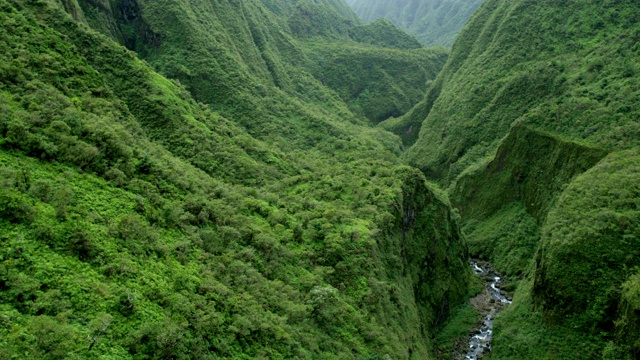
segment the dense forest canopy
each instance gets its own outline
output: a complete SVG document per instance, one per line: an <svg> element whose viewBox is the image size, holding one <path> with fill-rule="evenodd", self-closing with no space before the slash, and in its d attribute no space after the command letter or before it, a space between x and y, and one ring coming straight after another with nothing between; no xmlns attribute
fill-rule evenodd
<svg viewBox="0 0 640 360"><path fill-rule="evenodd" d="M0 0L0 111L0 314L0 358L201 358L337 358L428 357L433 351L432 335L467 294L466 247L447 201L417 170L400 164L400 140L393 134L369 126L391 114L401 114L418 102L447 59L443 50L424 49L415 39L389 25L364 25L344 2L274 1L103 1ZM335 80L347 73L323 47L342 50L345 60L360 68L347 87Z"/></svg>

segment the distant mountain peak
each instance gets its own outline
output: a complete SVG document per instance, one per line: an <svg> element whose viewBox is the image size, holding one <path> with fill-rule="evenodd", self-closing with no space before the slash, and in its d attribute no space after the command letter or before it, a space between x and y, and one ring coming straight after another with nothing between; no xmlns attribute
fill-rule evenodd
<svg viewBox="0 0 640 360"><path fill-rule="evenodd" d="M423 44L429 46L438 46L451 47L457 34L478 7L482 4L483 0L399 0L395 1L379 0L347 0L357 14L367 21L371 22L381 18L389 19L395 25L413 35Z"/></svg>

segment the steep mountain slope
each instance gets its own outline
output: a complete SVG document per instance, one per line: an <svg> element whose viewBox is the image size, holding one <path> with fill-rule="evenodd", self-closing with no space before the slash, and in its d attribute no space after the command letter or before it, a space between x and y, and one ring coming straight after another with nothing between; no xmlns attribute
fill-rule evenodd
<svg viewBox="0 0 640 360"><path fill-rule="evenodd" d="M309 68L310 72L324 84L336 91L354 113L363 115L373 123L377 123L386 119L403 115L421 100L429 85L446 61L447 54L439 49L424 49L400 50L348 44L337 42L331 44L323 43L310 43L305 48L306 53L315 61Z"/></svg>
<svg viewBox="0 0 640 360"><path fill-rule="evenodd" d="M418 140L404 155L408 162L422 169L426 176L448 187L453 205L459 209L472 254L494 261L495 265L519 284L513 305L497 320L492 358L507 359L637 358L639 348L635 337L638 331L637 294L638 243L637 210L639 175L637 170L640 135L637 70L640 65L637 54L640 29L637 3L625 0L568 2L486 0L458 37L448 61L423 101L405 116L382 124L387 128L406 133L421 127ZM405 144L415 139L410 133L404 137Z"/></svg>
<svg viewBox="0 0 640 360"><path fill-rule="evenodd" d="M377 123L390 117L402 115L420 101L430 82L442 68L447 55L442 49L424 49L416 39L398 29L388 21L378 21L371 24L354 26L351 21L339 16L336 11L331 12L326 4L301 1L289 18L289 22L295 35L301 42L303 51L307 57L306 67L311 74L324 85L336 91L342 100L347 103L351 111L366 118L372 123Z"/></svg>
<svg viewBox="0 0 640 360"><path fill-rule="evenodd" d="M293 8L288 2L241 2L247 11L223 26L207 20L213 38L206 41L193 35L204 15L180 1L154 2L101 2L0 0L0 245L0 358L204 358L430 358L434 330L466 296L468 278L467 251L449 204L427 185L420 171L398 164L398 139L380 130L370 129L338 97L299 67L295 73L305 81L279 86L256 47L240 34L260 8L274 24L256 26L272 32L287 21L275 12ZM170 80L156 72L149 63L166 72L173 65L179 73L208 76L211 83ZM238 32L237 37L216 38L216 28ZM158 11L159 23L145 22L145 11ZM294 37L283 29L286 43L300 50ZM135 47L147 63L113 40ZM211 107L194 100L211 98ZM256 110L265 117L251 118ZM178 61L167 60L172 53Z"/></svg>
<svg viewBox="0 0 640 360"><path fill-rule="evenodd" d="M583 140L611 149L621 149L639 145L637 113L639 88L634 79L637 65L637 24L635 4L629 1L610 1L600 10L590 2L571 3L569 7L546 1L538 2L518 1L512 2L488 1L469 24L452 50L451 59L428 94L426 108L428 115L422 126L420 138L405 157L432 177L451 181L466 167L494 150L499 140L507 134L512 123L519 119L533 127L565 135L572 139Z"/></svg>
<svg viewBox="0 0 640 360"><path fill-rule="evenodd" d="M234 118L254 136L272 143L276 142L282 149L314 146L322 140L317 135L341 132L345 122L362 123L361 119L345 109L344 102L305 70L316 61L305 53L301 42L296 40L329 42L334 41L353 42L349 32L361 25L356 15L341 1L270 1L230 2L226 1L206 2L109 1L103 4L80 0L78 9L70 12L77 13L92 27L105 33L137 53L163 75L180 81L193 95L196 100L204 103L225 116ZM407 69L403 75L417 79L409 83L395 83L391 77L385 80L404 91L409 91L406 87L426 89L423 78L431 78L440 70L441 62L433 62L426 53L421 56L406 56L400 52L394 52L394 61L422 64L418 73L412 73L416 68ZM384 38L398 38L397 29L370 29L365 34L379 33ZM372 44L368 37L360 36L363 42L383 51L378 44ZM310 122L324 130L308 132ZM287 134L278 130L284 128L295 129ZM415 95L411 100L412 105L420 100ZM339 114L340 121L336 123L334 114Z"/></svg>
<svg viewBox="0 0 640 360"><path fill-rule="evenodd" d="M428 46L438 46L451 47L458 33L478 7L482 4L483 0L398 0L394 1L380 0L351 0L350 5L359 16L369 22L382 18L388 19L400 28L415 36L419 41Z"/></svg>

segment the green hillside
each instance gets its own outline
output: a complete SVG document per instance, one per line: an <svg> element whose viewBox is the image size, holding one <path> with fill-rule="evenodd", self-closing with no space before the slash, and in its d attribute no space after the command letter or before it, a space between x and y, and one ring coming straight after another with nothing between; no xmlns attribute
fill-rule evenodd
<svg viewBox="0 0 640 360"><path fill-rule="evenodd" d="M335 91L341 100L345 102L353 113L365 118L372 124L404 114L420 101L430 84L442 68L448 55L445 50L437 48L426 49L413 37L398 29L390 22L381 20L367 25L363 25L353 21L322 2L318 3L301 1L290 16L288 21L295 36L299 41L306 60L305 69L324 85Z"/></svg>
<svg viewBox="0 0 640 360"><path fill-rule="evenodd" d="M637 359L640 353L640 201L640 56L640 5L630 0L486 0L481 6L474 2L396 2L393 12L426 28L431 15L442 28L479 6L450 49L428 48L386 19L365 24L343 0L0 0L0 359L437 359L465 355L470 328L483 322L482 278L471 276L469 256L490 262L503 276L514 301L496 316L491 359ZM389 3L368 9L391 9Z"/></svg>
<svg viewBox="0 0 640 360"><path fill-rule="evenodd" d="M426 97L437 99L427 105L428 115L423 124L420 138L406 156L410 163L420 168L431 177L451 181L465 168L493 151L499 140L507 134L512 123L519 120L536 128L564 135L572 139L585 140L608 149L624 149L639 144L636 100L639 89L634 79L637 64L635 4L625 1L608 2L606 7L597 7L589 2L572 3L566 6L550 1L537 2L519 1L512 2L488 1L480 10L461 35L453 48L450 60Z"/></svg>
<svg viewBox="0 0 640 360"><path fill-rule="evenodd" d="M406 50L374 47L356 44L312 42L305 47L306 54L315 61L309 67L310 72L325 85L336 91L354 113L364 116L374 124L392 117L402 116L422 99L430 84L444 64L447 58L447 53L440 49L428 49L422 48Z"/></svg>
<svg viewBox="0 0 640 360"><path fill-rule="evenodd" d="M103 5L88 1L79 1L78 11L86 23L106 34L135 52L162 74L183 84L196 100L206 104L224 116L231 118L247 129L252 136L277 144L284 150L313 146L322 140L318 136L330 134L347 122L363 124L365 120L347 110L338 95L329 91L306 70L317 61L304 51L306 42L318 41L322 43L343 42L373 46L372 51L384 52L389 47L407 49L421 46L407 35L394 28L378 28L361 25L356 15L342 1L294 2L282 0L267 2L256 1L240 2L175 1L166 3L154 1L122 2L113 0ZM409 82L390 78L385 80L401 92L398 98L406 92L414 92L412 98L392 99L382 111L388 113L395 113L397 101L409 101L411 107L421 99L417 94L426 90L425 79L434 79L442 66L442 59L434 60L427 51L419 54L394 51L390 56L394 63L411 63L411 68L397 68L403 78L412 78ZM358 75L365 79L377 76L375 71ZM304 122L314 122L312 131ZM286 134L281 132L284 127L291 130ZM128 14L122 18L116 14Z"/></svg>
<svg viewBox="0 0 640 360"><path fill-rule="evenodd" d="M513 304L497 319L492 359L633 359L638 357L638 267L640 230L637 226L640 176L637 169L640 140L637 70L640 65L637 54L640 29L637 4L631 1L581 2L486 0L457 38L446 65L422 101L404 116L384 122L383 126L403 136L404 144L412 144L402 157L448 189L451 202L460 213L472 256L488 259L518 285Z"/></svg>
<svg viewBox="0 0 640 360"><path fill-rule="evenodd" d="M0 358L64 359L369 358L431 358L433 335L457 305L465 301L469 277L466 246L447 200L429 185L418 170L399 164L400 139L387 132L367 127L368 120L348 107L337 92L325 86L306 69L312 67L307 41L298 39L288 26L296 8L291 2L103 1L0 0L0 267ZM420 64L428 75L438 72L424 65L425 59L438 67L445 55L420 49L403 52L396 47L387 50L368 41L360 45L347 34L323 37L328 44L339 41L374 52L386 53L390 62ZM339 14L349 9L342 3L325 3Z"/></svg>
<svg viewBox="0 0 640 360"><path fill-rule="evenodd" d="M428 46L443 46L448 48L452 46L457 35L478 7L482 4L483 0L396 0L392 1L382 0L352 0L348 2L353 9L360 17L369 22L384 18L389 20L402 29L413 35L422 43Z"/></svg>

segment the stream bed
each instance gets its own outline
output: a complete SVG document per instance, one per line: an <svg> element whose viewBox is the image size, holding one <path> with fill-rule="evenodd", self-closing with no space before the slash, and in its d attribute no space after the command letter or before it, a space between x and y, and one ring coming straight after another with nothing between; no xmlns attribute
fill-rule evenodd
<svg viewBox="0 0 640 360"><path fill-rule="evenodd" d="M493 334L493 321L495 317L505 305L511 304L511 300L506 297L500 290L501 278L488 264L483 264L471 259L470 264L474 273L484 278L485 284L484 298L488 300L486 305L485 316L479 328L474 332L469 341L468 350L465 356L464 360L478 360L491 351L491 342Z"/></svg>

